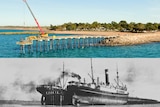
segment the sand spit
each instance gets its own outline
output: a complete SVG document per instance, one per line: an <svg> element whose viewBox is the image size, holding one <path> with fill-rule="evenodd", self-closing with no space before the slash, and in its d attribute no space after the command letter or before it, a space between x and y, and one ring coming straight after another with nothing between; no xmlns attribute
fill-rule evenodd
<svg viewBox="0 0 160 107"><path fill-rule="evenodd" d="M93 35L98 36L96 35L103 36L118 36L118 37L111 40L106 40L102 42L108 45L114 46L121 45L131 45L142 44L154 42L160 42L160 32L152 32L142 33L138 33L122 32L111 32L103 31L105 32L93 31L56 31L48 30L47 28L43 28L44 31L48 33L55 34L69 34L86 35L90 35L95 36ZM19 28L15 28L14 29L27 30L38 30L37 28L31 27L33 28L25 27L27 28L23 27L24 28L17 27ZM7 28L9 29L13 29L13 28Z"/></svg>
<svg viewBox="0 0 160 107"><path fill-rule="evenodd" d="M98 32L94 31L96 32L92 31L93 32L87 31L51 31L52 33L61 34L75 34L90 35L94 36L95 35L110 36L118 36L118 37L111 40L107 40L107 39L104 41L102 42L108 45L114 46L121 45L131 45L142 44L154 42L160 42L160 32L156 32L142 33L138 33L122 32Z"/></svg>
<svg viewBox="0 0 160 107"><path fill-rule="evenodd" d="M142 44L154 42L160 42L160 34L154 33L147 33L145 34L130 35L125 35L121 36L123 35L117 37L117 38L114 39L110 41L107 40L103 41L107 44L111 45L112 46L123 45L127 46L125 45L131 45Z"/></svg>

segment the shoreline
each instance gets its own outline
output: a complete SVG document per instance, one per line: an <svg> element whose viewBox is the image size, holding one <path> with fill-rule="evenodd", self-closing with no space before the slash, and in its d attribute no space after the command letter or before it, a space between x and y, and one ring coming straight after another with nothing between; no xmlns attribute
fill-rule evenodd
<svg viewBox="0 0 160 107"><path fill-rule="evenodd" d="M56 31L48 30L46 26L45 28L43 28L45 32L49 33L50 34L67 34L84 35L90 35L95 36L93 35L97 36L95 35L104 36L118 36L118 37L109 42L110 45L113 46L126 45L124 46L130 45L143 44L155 42L160 42L160 31L156 32L139 33L123 32L107 31ZM35 27L3 27L5 28L1 27L0 28L1 29L10 29L25 30L29 30L34 31L39 29ZM108 42L107 40L102 42L104 42L104 43L108 44Z"/></svg>

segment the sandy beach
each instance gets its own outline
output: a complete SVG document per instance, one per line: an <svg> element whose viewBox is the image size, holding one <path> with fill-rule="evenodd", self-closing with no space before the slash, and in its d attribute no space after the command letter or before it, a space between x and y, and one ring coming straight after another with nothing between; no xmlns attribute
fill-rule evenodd
<svg viewBox="0 0 160 107"><path fill-rule="evenodd" d="M77 34L86 35L90 35L95 36L93 35L109 36L118 36L118 37L114 39L111 42L110 40L110 45L114 46L117 45L131 45L142 44L154 42L160 42L160 32L154 32L142 33L138 33L122 32L105 32L89 31L51 31L48 33L63 34ZM108 43L107 41L106 43Z"/></svg>
<svg viewBox="0 0 160 107"><path fill-rule="evenodd" d="M43 28L43 29L46 33L59 34L69 34L86 35L90 35L95 36L93 35L97 36L95 35L102 36L118 36L118 37L112 40L109 44L113 46L118 45L129 45L142 44L154 42L160 42L160 34L159 30L158 32L154 32L138 33L122 32L113 32L109 31L111 32L105 31L102 32L98 31L56 31L48 30L47 28ZM31 27L33 28L27 27L19 27L13 29L27 30L39 30L35 27ZM7 29L12 29L14 28L4 28ZM109 42L105 42L107 43Z"/></svg>

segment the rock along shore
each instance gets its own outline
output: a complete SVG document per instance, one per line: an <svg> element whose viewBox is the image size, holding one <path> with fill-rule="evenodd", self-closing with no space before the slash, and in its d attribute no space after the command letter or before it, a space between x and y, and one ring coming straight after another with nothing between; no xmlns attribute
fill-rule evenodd
<svg viewBox="0 0 160 107"><path fill-rule="evenodd" d="M117 37L111 40L107 40L107 39L104 41L103 42L104 44L113 46L126 45L124 46L128 45L131 45L142 44L154 42L160 42L160 32L154 32L142 33L138 33L122 32L103 32L91 31L93 32L89 31L51 31L51 33L62 34L75 34L90 35L94 36L95 35L110 36L117 36Z"/></svg>
<svg viewBox="0 0 160 107"><path fill-rule="evenodd" d="M142 33L138 33L122 32L111 32L103 31L105 32L93 31L56 31L48 30L47 28L43 28L46 33L57 34L69 34L86 35L90 35L95 36L93 35L108 36L117 36L117 37L111 40L107 40L103 41L103 43L109 45L113 46L122 45L131 45L142 44L154 42L160 42L160 32L152 32ZM38 30L37 28L33 28L25 27L27 28L23 27L24 28L17 27L19 28L15 28L13 29L28 30ZM9 28L7 29L12 29L13 28ZM4 28L6 29L8 28Z"/></svg>

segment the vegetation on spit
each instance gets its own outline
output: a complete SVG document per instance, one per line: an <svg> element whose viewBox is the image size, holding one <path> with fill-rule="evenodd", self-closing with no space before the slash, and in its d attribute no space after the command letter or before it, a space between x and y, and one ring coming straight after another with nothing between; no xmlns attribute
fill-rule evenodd
<svg viewBox="0 0 160 107"><path fill-rule="evenodd" d="M68 22L70 23L65 23L62 25L52 25L51 23L50 28L50 30L61 31L113 31L130 32L138 33L141 32L154 32L160 30L160 23L153 23L149 22L145 24L143 23L138 23L132 22L128 23L124 20L123 20L118 23L114 21L113 21L110 23L100 23L96 21L91 24L89 23L76 23Z"/></svg>

